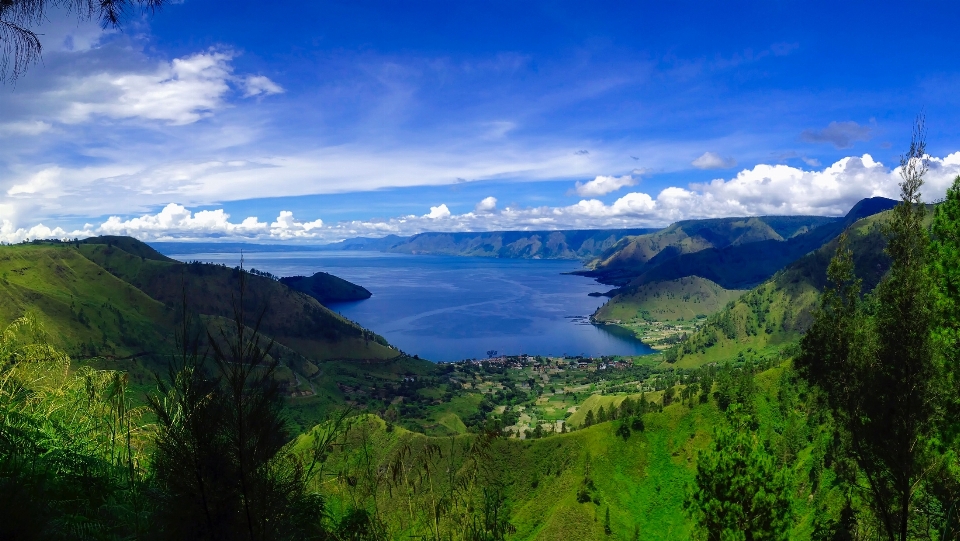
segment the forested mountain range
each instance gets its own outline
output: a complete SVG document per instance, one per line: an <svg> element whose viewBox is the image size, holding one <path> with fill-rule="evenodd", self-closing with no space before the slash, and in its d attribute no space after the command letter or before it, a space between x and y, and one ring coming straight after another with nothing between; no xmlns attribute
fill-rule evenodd
<svg viewBox="0 0 960 541"><path fill-rule="evenodd" d="M762 283L744 294L707 319L702 327L665 353L666 361L689 367L727 358L748 347L757 350L793 343L809 328L819 294L826 284L827 268L836 250L837 242L836 237L817 249L800 257ZM885 242L882 231L882 224L891 217L888 211L855 221L844 230L852 253L856 275L862 279L864 292L872 291L889 268L889 258L884 252Z"/></svg>
<svg viewBox="0 0 960 541"><path fill-rule="evenodd" d="M658 232L625 239L589 264L592 268L579 274L596 278L599 282L622 286L637 286L644 283L694 276L706 278L728 289L741 289L754 286L802 255L818 248L858 220L894 207L895 201L878 197L861 200L843 218L770 216L764 217L682 221Z"/></svg>
<svg viewBox="0 0 960 541"><path fill-rule="evenodd" d="M620 229L614 230L521 231L509 231L474 233L451 233L431 232L418 234L385 250L396 253L447 255L530 259L590 259L609 249L624 237L649 233L653 229Z"/></svg>
<svg viewBox="0 0 960 541"><path fill-rule="evenodd" d="M603 282L621 285L606 294L612 298L592 315L592 320L625 326L656 347L664 347L696 330L703 323L701 319L715 314L750 288L767 289L776 272L782 274L799 265L813 254L829 248L839 234L880 216L896 202L882 198L860 200L843 218L833 219L798 217L767 217L679 222L657 233L626 239L602 258L592 261L593 269L579 272ZM789 310L799 310L808 320L810 304L799 299L788 299ZM876 238L872 240L857 257L870 257L882 250ZM795 340L804 326L792 326L782 340ZM817 292L822 284L813 284L807 290ZM825 267L815 270L824 276Z"/></svg>

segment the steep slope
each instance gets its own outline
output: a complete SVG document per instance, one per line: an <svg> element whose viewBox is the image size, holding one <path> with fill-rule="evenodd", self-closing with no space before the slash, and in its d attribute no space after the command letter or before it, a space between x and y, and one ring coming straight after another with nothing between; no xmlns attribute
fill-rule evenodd
<svg viewBox="0 0 960 541"><path fill-rule="evenodd" d="M174 320L172 310L135 287L116 277L82 255L75 243L39 243L31 245L0 246L0 327L23 315L31 313L47 328L52 344L75 357L103 356L109 358L124 358L142 353L166 350L170 345Z"/></svg>
<svg viewBox="0 0 960 541"><path fill-rule="evenodd" d="M833 239L818 249L798 259L769 279L729 304L720 312L708 318L703 326L665 354L665 359L682 367L692 367L732 357L744 349L751 347L756 350L792 343L809 327L819 294L826 283L826 269L836 249L837 240ZM858 276L863 279L864 291L872 290L889 267L888 259L883 250L885 243L880 225L890 216L888 211L855 222L846 229Z"/></svg>
<svg viewBox="0 0 960 541"><path fill-rule="evenodd" d="M372 295L369 291L361 286L325 272L318 272L309 277L302 276L282 277L279 281L290 288L308 295L318 300L323 305L330 303L354 301L366 299Z"/></svg>
<svg viewBox="0 0 960 541"><path fill-rule="evenodd" d="M422 233L390 248L385 251L399 253L537 259L590 259L611 248L619 241L628 236L650 233L652 229L620 229L616 230L523 231L509 231L478 233Z"/></svg>
<svg viewBox="0 0 960 541"><path fill-rule="evenodd" d="M293 290L274 280L259 276L249 276L245 307L252 315L260 307L266 307L261 326L262 331L280 343L313 360L338 359L384 359L396 356L399 352L389 347L383 339L325 308L314 298ZM190 309L204 315L228 318L233 318L233 300L237 293L239 274L237 270L221 266L204 264L186 264L167 259L144 244L137 244L137 248L143 255L152 252L157 256L135 255L120 247L113 237L98 237L79 242L79 252L91 261L171 309L179 306L185 289Z"/></svg>
<svg viewBox="0 0 960 541"><path fill-rule="evenodd" d="M818 248L838 235L857 220L891 208L897 202L883 198L872 198L859 201L843 219L816 217L766 217L680 222L658 233L634 239L607 256L593 263L593 269L582 273L609 284L634 287L647 283L672 280L686 276L702 276L727 289L742 289L752 287L767 279L775 272L804 254Z"/></svg>
<svg viewBox="0 0 960 541"><path fill-rule="evenodd" d="M618 433L622 421L613 421L539 439L494 438L481 460L483 473L477 484L503 497L507 505L500 508L515 529L508 539L531 540L690 539L695 535L690 515L684 510L684 500L694 479L698 453L709 446L715 428L726 421L714 399L670 403L662 411L642 414L643 428ZM386 424L382 419L371 416L359 420L331 455L327 467L341 474L322 487L331 508L344 510L357 500L356 485L368 489L367 507L376 509L391 538L406 537L414 515L427 516L435 504L434 493L448 494L448 480L472 464L465 458L478 436L431 437ZM822 477L814 447L802 436L794 452L783 435L797 404L781 401L782 368L775 367L755 375L756 394L752 398L761 432L770 433L771 446L785 457L796 454L796 460L789 458L797 489L794 501L796 520L789 533L789 539L809 539L813 524L812 508L825 497L836 495ZM431 448L436 458L431 470L445 473L432 477L430 472L417 477L419 490L402 484L400 491L381 474L395 464L419 465L431 460ZM312 444L315 431L302 436L297 443L303 449ZM621 402L625 396L592 396L608 404Z"/></svg>
<svg viewBox="0 0 960 541"><path fill-rule="evenodd" d="M707 279L696 276L689 276L673 280L643 284L635 288L621 291L595 312L593 316L594 320L604 322L659 321L690 320L714 314L742 294L744 290L728 290Z"/></svg>

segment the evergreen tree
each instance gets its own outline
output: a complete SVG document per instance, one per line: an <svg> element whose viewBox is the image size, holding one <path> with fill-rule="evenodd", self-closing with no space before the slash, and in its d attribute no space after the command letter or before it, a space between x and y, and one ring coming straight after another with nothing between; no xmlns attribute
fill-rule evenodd
<svg viewBox="0 0 960 541"><path fill-rule="evenodd" d="M206 332L216 371L213 375L207 370L206 355L200 352L200 331L189 322L185 299L183 321L178 338L180 353L170 369L169 382L158 379L158 393L150 397L150 406L157 417L157 435L153 463L154 476L161 495L158 505L158 537L170 539L235 539L266 540L302 537L319 534L322 501L307 491L307 470L286 446L290 439L282 409L282 397L274 375L278 363L268 355L273 342L264 343L258 329L265 310L261 310L251 327L247 325L246 271L238 272L238 294L234 300L234 319L231 329L221 328L218 335Z"/></svg>
<svg viewBox="0 0 960 541"><path fill-rule="evenodd" d="M960 176L958 176L947 191L945 200L937 206L932 227L930 270L937 294L935 307L936 315L936 324L934 330L934 338L944 356L945 370L951 381L947 388L957 389L960 378ZM954 394L946 396L950 399L951 414L948 419L958 419L960 395ZM954 420L945 432L949 440L955 440L960 430L960 425Z"/></svg>
<svg viewBox="0 0 960 541"><path fill-rule="evenodd" d="M789 491L789 478L787 472L778 468L775 458L753 428L754 422L749 416L742 413L739 405L732 405L730 416L730 422L717 428L712 446L698 455L695 483L684 504L696 522L698 528L710 541L731 540L788 540L791 514Z"/></svg>
<svg viewBox="0 0 960 541"><path fill-rule="evenodd" d="M888 539L906 541L909 532L915 497L936 464L936 452L932 444L944 412L944 371L933 339L936 326L935 284L930 268L930 243L924 220L926 210L919 196L926 168L924 135L922 119L917 125L908 153L901 160L901 199L885 228L891 267L875 291L872 306L864 306L859 300L860 281L854 277L852 257L843 238L827 272L831 283L824 292L813 324L802 342L796 365L800 374L823 391L836 422L840 451L853 460L857 469L846 481L861 486L880 529Z"/></svg>

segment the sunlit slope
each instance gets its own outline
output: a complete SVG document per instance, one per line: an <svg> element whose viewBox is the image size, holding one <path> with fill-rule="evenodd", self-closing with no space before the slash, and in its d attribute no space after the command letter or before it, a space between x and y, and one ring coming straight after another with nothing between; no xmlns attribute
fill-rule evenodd
<svg viewBox="0 0 960 541"><path fill-rule="evenodd" d="M624 239L605 252L596 260L591 263L595 275L608 283L626 283L629 279L680 255L694 253L709 249L719 249L765 241L779 242L837 220L833 218L806 216L729 218L681 221L657 232Z"/></svg>
<svg viewBox="0 0 960 541"><path fill-rule="evenodd" d="M515 533L507 538L521 540L590 540L633 539L636 532L640 539L683 540L692 538L692 523L682 504L694 476L698 451L708 446L714 430L723 417L712 398L706 403L671 404L658 413L644 414L644 431L633 431L626 439L616 433L620 421L606 422L572 432L533 440L497 439L491 447L486 471L488 485L504 492ZM377 472L388 471L402 448L406 463L417 464L431 443L443 454L437 465L442 477L462 466L455 458L463 456L463 449L477 436L430 437L395 427L388 428L381 419L369 416L352 429L343 446L334 448L326 467L339 476L325 485L330 513L342 513L351 505L367 503L355 497L368 491L377 493L381 517L395 535L410 513L428 513L431 493L408 499L408 490L390 486L390 476L375 478ZM812 494L816 489L811 480L810 443L803 441L794 472L797 497L794 504L798 520L790 535L790 539L810 539ZM757 374L756 412L761 429L776 434L783 433L786 420L777 401L781 367ZM609 509L611 534L604 532L605 515ZM312 436L304 435L298 443L306 447Z"/></svg>
<svg viewBox="0 0 960 541"><path fill-rule="evenodd" d="M4 325L27 313L31 313L44 323L52 343L74 357L90 357L95 356L122 358L145 352L163 352L171 345L173 312L135 287L119 279L82 255L75 244L47 244L0 246L0 325Z"/></svg>
<svg viewBox="0 0 960 541"><path fill-rule="evenodd" d="M606 283L634 288L647 283L667 281L687 276L699 276L710 280L727 289L746 289L756 286L799 257L822 246L858 220L892 208L896 201L878 197L861 200L843 218L805 217L779 217L735 218L715 220L700 220L680 222L658 233L637 238L593 263L594 269L583 273Z"/></svg>
<svg viewBox="0 0 960 541"><path fill-rule="evenodd" d="M180 263L159 254L146 245L133 239L112 237L100 237L80 241L79 250L87 258L169 308L179 307L185 290L189 309L204 315L233 318L233 299L237 296L239 274L237 270L217 265ZM388 346L384 339L327 309L315 299L268 278L250 275L244 306L250 316L255 315L260 307L266 307L261 326L263 333L312 360L343 359L389 359L400 353Z"/></svg>
<svg viewBox="0 0 960 541"><path fill-rule="evenodd" d="M838 240L834 239L818 249L800 258L757 287L749 291L708 319L702 328L665 354L667 360L676 362L679 367L692 367L733 357L748 346L757 349L778 346L795 341L810 325L819 294L826 283L826 269L835 252ZM864 291L872 290L889 267L889 261L883 250L885 244L880 224L890 216L888 211L856 222L846 230L853 253L857 275L864 280Z"/></svg>
<svg viewBox="0 0 960 541"><path fill-rule="evenodd" d="M645 284L635 287L625 288L597 310L593 317L597 320L606 322L657 321L673 321L681 319L689 320L714 314L744 293L744 290L728 290L709 280L696 276L689 276L673 280Z"/></svg>

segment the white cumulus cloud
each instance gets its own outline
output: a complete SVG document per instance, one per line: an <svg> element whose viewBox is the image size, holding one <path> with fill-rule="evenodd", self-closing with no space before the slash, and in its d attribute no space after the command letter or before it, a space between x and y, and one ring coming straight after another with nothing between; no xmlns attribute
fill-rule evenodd
<svg viewBox="0 0 960 541"><path fill-rule="evenodd" d="M425 218L436 219L447 218L451 216L451 212L445 204L442 204L438 206L430 207L430 212L424 216Z"/></svg>
<svg viewBox="0 0 960 541"><path fill-rule="evenodd" d="M625 187L635 185L637 181L630 175L626 175L618 177L600 175L593 180L584 183L577 181L574 189L575 193L583 197L595 197L604 195L621 189Z"/></svg>
<svg viewBox="0 0 960 541"><path fill-rule="evenodd" d="M697 168L706 170L711 169L725 169L735 167L738 163L732 158L724 158L713 152L708 151L690 163Z"/></svg>
<svg viewBox="0 0 960 541"><path fill-rule="evenodd" d="M268 78L261 75L255 76L248 76L243 80L244 92L244 97L252 97L256 96L283 93L284 89Z"/></svg>
<svg viewBox="0 0 960 541"><path fill-rule="evenodd" d="M497 200L495 197L489 196L478 202L475 208L475 212L482 213L487 213L492 212L496 210Z"/></svg>
<svg viewBox="0 0 960 541"><path fill-rule="evenodd" d="M899 171L864 155L844 158L822 169L808 170L781 164L761 164L739 172L735 177L666 188L655 195L642 192L627 193L608 205L595 198L585 198L572 205L556 207L497 208L495 198L489 197L481 201L472 212L454 215L445 204L431 207L427 214L327 223L319 219L305 222L296 220L291 211L282 211L272 223L261 222L257 217L248 217L240 222L232 222L229 215L221 209L192 212L180 204L168 204L159 212L125 220L114 216L98 225L87 225L82 230L70 231L41 224L31 227L19 226L9 219L0 220L0 242L18 242L28 238L69 238L105 234L131 235L146 240L203 239L330 242L358 236L410 235L427 231L539 230L644 227L664 226L676 220L759 215L843 215L862 198L880 196L896 199L899 193ZM929 157L929 169L922 191L927 202L942 198L955 177L960 174L960 151L941 158ZM0 215L6 208L0 202Z"/></svg>

